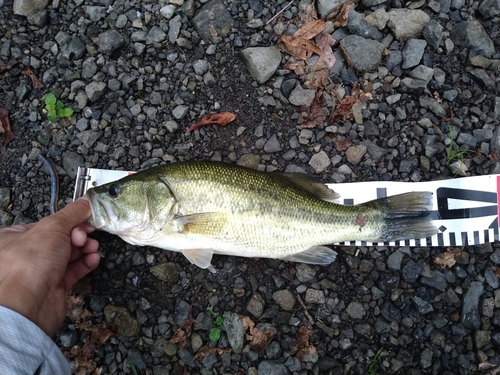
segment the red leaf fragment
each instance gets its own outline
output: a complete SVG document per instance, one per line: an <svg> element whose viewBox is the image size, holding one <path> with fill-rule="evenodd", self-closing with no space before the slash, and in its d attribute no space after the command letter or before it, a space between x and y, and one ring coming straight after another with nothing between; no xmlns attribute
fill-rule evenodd
<svg viewBox="0 0 500 375"><path fill-rule="evenodd" d="M297 332L296 337L296 346L290 351L289 355L297 354L297 357L304 363L306 356L311 355L317 355L317 351L315 346L309 342L313 332L309 330L305 326L301 326Z"/></svg>
<svg viewBox="0 0 500 375"><path fill-rule="evenodd" d="M15 137L14 133L13 133L9 117L9 111L5 108L0 108L0 124L3 131L3 146L4 150L6 149L8 145Z"/></svg>
<svg viewBox="0 0 500 375"><path fill-rule="evenodd" d="M37 89L41 89L44 87L43 83L39 80L33 72L30 67L25 67L22 69L22 73L30 78L32 82L33 87Z"/></svg>
<svg viewBox="0 0 500 375"><path fill-rule="evenodd" d="M186 132L190 132L196 130L202 126L216 124L214 125L219 125L223 126L228 124L236 119L236 115L230 112L220 112L222 113L217 113L205 115L199 122L192 123Z"/></svg>

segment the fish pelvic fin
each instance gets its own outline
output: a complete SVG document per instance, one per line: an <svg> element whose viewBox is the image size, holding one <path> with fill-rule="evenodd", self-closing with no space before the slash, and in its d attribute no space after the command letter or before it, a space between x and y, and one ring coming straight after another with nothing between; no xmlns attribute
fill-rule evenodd
<svg viewBox="0 0 500 375"><path fill-rule="evenodd" d="M384 223L385 223L381 238L384 241L391 241L426 238L438 233L438 229L434 224L430 215L433 203L433 193L429 192L411 192L380 199L373 202L381 206L385 214Z"/></svg>
<svg viewBox="0 0 500 375"><path fill-rule="evenodd" d="M211 266L211 262L214 251L210 249L183 249L182 253L191 263L203 269L207 269Z"/></svg>
<svg viewBox="0 0 500 375"><path fill-rule="evenodd" d="M175 219L177 222L180 233L187 234L195 234L209 236L216 236L221 234L226 228L229 221L226 214L217 212L213 212L209 213L200 213L181 216L177 216Z"/></svg>
<svg viewBox="0 0 500 375"><path fill-rule="evenodd" d="M321 265L327 265L335 261L338 253L331 249L326 246L314 246L300 253L281 258L279 259L287 261L312 264Z"/></svg>

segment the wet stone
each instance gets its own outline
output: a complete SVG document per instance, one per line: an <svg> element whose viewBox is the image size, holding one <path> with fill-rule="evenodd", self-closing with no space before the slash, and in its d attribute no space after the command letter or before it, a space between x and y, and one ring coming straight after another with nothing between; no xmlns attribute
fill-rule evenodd
<svg viewBox="0 0 500 375"><path fill-rule="evenodd" d="M419 313L423 315L428 313L434 311L433 305L428 302L417 296L416 295L413 299L413 301Z"/></svg>
<svg viewBox="0 0 500 375"><path fill-rule="evenodd" d="M386 303L382 306L381 311L382 316L388 321L391 322L400 322L402 318L402 316L400 310L391 303Z"/></svg>
<svg viewBox="0 0 500 375"><path fill-rule="evenodd" d="M351 302L346 309L346 311L352 319L362 319L366 312L364 307L362 303L358 302Z"/></svg>
<svg viewBox="0 0 500 375"><path fill-rule="evenodd" d="M312 267L308 265L303 263L299 263L296 267L296 276L299 281L303 283L309 282L309 281L313 280L316 274L316 271Z"/></svg>
<svg viewBox="0 0 500 375"><path fill-rule="evenodd" d="M463 304L461 318L461 323L465 328L472 329L479 329L481 323L479 311L479 299L482 294L484 290L483 284L477 281L473 281L467 291L463 300Z"/></svg>
<svg viewBox="0 0 500 375"><path fill-rule="evenodd" d="M442 273L438 271L434 271L433 273L433 277L423 277L421 278L421 282L426 285L430 286L439 290L443 292L446 290L447 283L446 279Z"/></svg>
<svg viewBox="0 0 500 375"><path fill-rule="evenodd" d="M263 297L258 293L254 293L250 299L246 307L248 312L254 316L258 318L261 316L264 310L265 305L265 301Z"/></svg>

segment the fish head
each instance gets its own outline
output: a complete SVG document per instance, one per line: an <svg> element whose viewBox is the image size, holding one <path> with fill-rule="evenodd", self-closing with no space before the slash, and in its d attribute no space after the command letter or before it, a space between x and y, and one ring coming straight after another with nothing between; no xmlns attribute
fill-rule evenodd
<svg viewBox="0 0 500 375"><path fill-rule="evenodd" d="M95 228L130 239L130 242L140 243L142 239L151 238L163 228L167 223L172 221L177 211L177 202L172 192L166 183L162 180L161 176L146 176L138 173L104 185L89 189L87 193L92 215L89 221Z"/></svg>

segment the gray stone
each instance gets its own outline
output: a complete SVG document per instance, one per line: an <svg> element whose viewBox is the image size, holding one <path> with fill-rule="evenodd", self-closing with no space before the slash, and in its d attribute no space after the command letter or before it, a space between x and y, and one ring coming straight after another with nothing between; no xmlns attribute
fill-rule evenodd
<svg viewBox="0 0 500 375"><path fill-rule="evenodd" d="M429 45L433 47L434 49L438 49L443 37L443 28L441 24L437 21L433 19L424 27L423 31L423 35Z"/></svg>
<svg viewBox="0 0 500 375"><path fill-rule="evenodd" d="M419 65L413 69L409 74L410 77L420 80L425 80L428 84L432 78L434 74L434 69L427 67L423 65Z"/></svg>
<svg viewBox="0 0 500 375"><path fill-rule="evenodd" d="M421 274L423 270L423 267L411 259L410 259L404 267L403 270L403 279L408 282L412 283L416 281Z"/></svg>
<svg viewBox="0 0 500 375"><path fill-rule="evenodd" d="M272 298L273 296L273 299L281 308L282 309L286 311L290 311L292 310L294 306L296 301L294 296L289 290L285 289L283 290L279 290L273 293Z"/></svg>
<svg viewBox="0 0 500 375"><path fill-rule="evenodd" d="M480 22L476 18L468 21L464 21L456 24L452 30L451 35L454 44L470 49L469 55L471 56L482 55L491 58L495 52L495 48L493 43L488 34Z"/></svg>
<svg viewBox="0 0 500 375"><path fill-rule="evenodd" d="M32 25L36 25L37 26L42 27L48 24L50 19L49 12L45 9L41 11L34 14L31 14L27 16L28 23Z"/></svg>
<svg viewBox="0 0 500 375"><path fill-rule="evenodd" d="M119 32L115 30L109 30L99 34L99 51L106 54L112 54L116 50L123 46L125 44L125 40L123 36Z"/></svg>
<svg viewBox="0 0 500 375"><path fill-rule="evenodd" d="M314 154L311 158L309 162L309 165L314 169L316 173L321 173L323 172L330 166L331 162L329 157L326 153L325 151L321 151L318 153Z"/></svg>
<svg viewBox="0 0 500 375"><path fill-rule="evenodd" d="M346 311L352 319L361 319L365 316L366 311L362 303L358 302L354 301L356 302L352 302L347 306Z"/></svg>
<svg viewBox="0 0 500 375"><path fill-rule="evenodd" d="M82 132L77 134L77 137L82 143L86 148L88 148L92 147L95 143L102 135L102 131L99 131L87 130L86 131L82 131Z"/></svg>
<svg viewBox="0 0 500 375"><path fill-rule="evenodd" d="M290 373L286 366L282 363L278 361L270 360L264 360L259 363L257 371L257 375L287 375Z"/></svg>
<svg viewBox="0 0 500 375"><path fill-rule="evenodd" d="M314 288L308 288L306 291L305 299L306 303L317 304L323 304L327 301L322 290L312 289Z"/></svg>
<svg viewBox="0 0 500 375"><path fill-rule="evenodd" d="M177 105L172 111L172 115L175 119L180 120L184 118L188 113L189 111L189 107L185 105Z"/></svg>
<svg viewBox="0 0 500 375"><path fill-rule="evenodd" d="M175 263L171 262L166 262L155 266L151 267L149 271L156 277L161 280L168 283L176 283L179 279L180 273Z"/></svg>
<svg viewBox="0 0 500 375"><path fill-rule="evenodd" d="M229 343L232 348L236 354L240 354L243 348L244 339L245 335L245 328L239 314L232 312L225 312L223 316L224 318L224 325Z"/></svg>
<svg viewBox="0 0 500 375"><path fill-rule="evenodd" d="M497 17L500 13L500 0L484 0L480 2L478 9L482 16L486 18L488 18Z"/></svg>
<svg viewBox="0 0 500 375"><path fill-rule="evenodd" d="M10 203L10 189L6 187L0 187L0 210L4 210L7 208Z"/></svg>
<svg viewBox="0 0 500 375"><path fill-rule="evenodd" d="M377 28L368 24L354 8L355 7L351 7L348 14L348 22L347 27L349 31L353 34L360 36L367 39L378 40L382 39L382 35Z"/></svg>
<svg viewBox="0 0 500 375"><path fill-rule="evenodd" d="M74 60L81 58L86 50L85 45L79 37L73 37L67 44L63 45L61 51L62 57L66 59L71 61Z"/></svg>
<svg viewBox="0 0 500 375"><path fill-rule="evenodd" d="M71 348L78 343L79 339L80 339L80 335L78 331L65 331L67 332L62 332L58 337L60 341L62 346L66 348Z"/></svg>
<svg viewBox="0 0 500 375"><path fill-rule="evenodd" d="M419 362L422 368L425 369L429 368L432 364L433 355L433 351L431 349L427 348L426 348L421 352L420 357L420 362Z"/></svg>
<svg viewBox="0 0 500 375"><path fill-rule="evenodd" d="M282 148L276 135L277 134L273 134L267 141L264 146L264 151L267 153L273 153L278 152L282 150Z"/></svg>
<svg viewBox="0 0 500 375"><path fill-rule="evenodd" d="M478 141L474 136L468 133L460 133L458 137L457 138L457 144L461 145L465 145L469 146L473 148L477 146L476 145Z"/></svg>
<svg viewBox="0 0 500 375"><path fill-rule="evenodd" d="M87 79L89 79L93 77L96 73L98 68L94 58L88 58L83 62L82 67L82 78Z"/></svg>
<svg viewBox="0 0 500 375"><path fill-rule="evenodd" d="M420 314L424 315L430 312L434 311L432 304L431 304L428 302L417 296L414 296L413 301L417 309Z"/></svg>
<svg viewBox="0 0 500 375"><path fill-rule="evenodd" d="M275 72L278 68L281 62L281 52L274 46L272 47L258 47L248 48L240 52L240 56L253 79L258 83L262 84L268 80Z"/></svg>
<svg viewBox="0 0 500 375"><path fill-rule="evenodd" d="M296 267L296 276L299 281L303 283L309 282L309 281L313 280L316 274L316 271L310 266L306 264L302 263L298 263Z"/></svg>
<svg viewBox="0 0 500 375"><path fill-rule="evenodd" d="M253 293L252 296L247 304L246 308L248 312L252 315L257 318L261 317L264 310L265 305L265 301L263 297L258 293Z"/></svg>
<svg viewBox="0 0 500 375"><path fill-rule="evenodd" d="M93 22L98 22L106 16L106 8L101 6L84 6L83 8L87 14L89 19Z"/></svg>
<svg viewBox="0 0 500 375"><path fill-rule="evenodd" d="M401 90L404 92L414 94L418 94L416 95L423 94L427 89L427 81L419 79L409 78L411 77L406 77L401 80Z"/></svg>
<svg viewBox="0 0 500 375"><path fill-rule="evenodd" d="M485 346L490 343L491 337L491 331L478 330L477 332L476 330L474 337L477 349L483 348Z"/></svg>
<svg viewBox="0 0 500 375"><path fill-rule="evenodd" d="M426 40L410 38L406 43L404 47L402 52L403 56L402 67L404 69L410 68L416 66L420 63L427 44Z"/></svg>
<svg viewBox="0 0 500 375"><path fill-rule="evenodd" d="M329 14L333 12L340 6L348 0L318 0L317 3L317 12L321 19L325 19Z"/></svg>
<svg viewBox="0 0 500 375"><path fill-rule="evenodd" d="M474 69L473 69L469 72L475 81L481 86L489 90L495 91L495 86L496 86L495 82L488 74L485 70L478 68Z"/></svg>
<svg viewBox="0 0 500 375"><path fill-rule="evenodd" d="M392 72L397 66L398 68L402 61L402 52L399 50L391 50L388 52L390 52L385 58L385 65L388 70Z"/></svg>
<svg viewBox="0 0 500 375"><path fill-rule="evenodd" d="M209 64L207 60L197 60L193 62L193 69L196 74L200 76L202 76L207 72L209 68Z"/></svg>
<svg viewBox="0 0 500 375"><path fill-rule="evenodd" d="M362 72L373 70L378 67L382 59L382 54L385 48L382 44L377 41L366 39L356 35L350 35L341 40L341 48L347 60L351 62L352 67L356 70Z"/></svg>
<svg viewBox="0 0 500 375"><path fill-rule="evenodd" d="M372 26L376 27L379 31L385 28L387 23L389 19L389 15L388 14L384 8L379 8L374 11L374 12L370 14L365 17L365 21Z"/></svg>
<svg viewBox="0 0 500 375"><path fill-rule="evenodd" d="M167 39L167 35L161 28L157 26L153 26L149 31L146 36L145 41L147 44L160 43L161 43ZM172 40L171 43L173 43ZM175 38L174 41L175 43Z"/></svg>
<svg viewBox="0 0 500 375"><path fill-rule="evenodd" d="M304 89L302 88L301 84L297 84L291 93L289 97L290 103L296 106L310 106L312 103L316 94L316 90Z"/></svg>
<svg viewBox="0 0 500 375"><path fill-rule="evenodd" d="M133 337L137 336L141 332L141 328L137 320L133 317L127 309L123 307L109 305L104 308L104 314L109 325L112 326L117 335L127 337Z"/></svg>
<svg viewBox="0 0 500 375"><path fill-rule="evenodd" d="M182 24L182 18L179 14L169 21L169 23L168 38L170 43L174 44L178 38Z"/></svg>
<svg viewBox="0 0 500 375"><path fill-rule="evenodd" d="M83 166L85 165L85 161L83 156L75 152L71 151L68 151L64 154L63 159L63 167L65 171L70 178L74 180L76 178L78 167Z"/></svg>
<svg viewBox="0 0 500 375"><path fill-rule="evenodd" d="M462 160L457 160L449 165L449 168L452 174L456 176L459 175L465 177L467 176L468 167L467 166Z"/></svg>
<svg viewBox="0 0 500 375"><path fill-rule="evenodd" d="M260 162L260 157L258 154L246 153L248 154L243 154L237 162L237 164L248 168L255 169L255 171L258 167Z"/></svg>
<svg viewBox="0 0 500 375"><path fill-rule="evenodd" d="M13 10L14 14L24 16L28 16L33 15L44 10L47 6L50 0L14 0L13 5Z"/></svg>
<svg viewBox="0 0 500 375"><path fill-rule="evenodd" d="M447 113L447 112L443 107L436 99L426 96L421 96L419 99L419 105L423 107L428 109L432 112L438 117L442 118L446 117Z"/></svg>
<svg viewBox="0 0 500 375"><path fill-rule="evenodd" d="M390 302L386 302L383 306L382 304L381 311L380 309L382 315L387 321L392 322L400 322L402 318L402 316L400 310Z"/></svg>
<svg viewBox="0 0 500 375"><path fill-rule="evenodd" d="M388 150L377 145L374 142L366 140L361 142L361 144L365 146L367 151L367 153L372 161L376 163L379 162L384 155L387 154Z"/></svg>
<svg viewBox="0 0 500 375"><path fill-rule="evenodd" d="M160 13L163 14L161 15L167 19L171 19L173 16L176 10L176 8L174 5L170 4L169 4L167 5L166 5L160 9Z"/></svg>
<svg viewBox="0 0 500 375"><path fill-rule="evenodd" d="M484 290L483 283L476 281L472 281L467 291L463 300L462 310L461 317L461 323L464 328L469 329L479 329L481 325L481 321L479 311L479 300Z"/></svg>
<svg viewBox="0 0 500 375"><path fill-rule="evenodd" d="M88 98L91 102L95 102L102 98L106 92L107 88L107 85L103 82L99 82L91 81L85 88L85 92Z"/></svg>
<svg viewBox="0 0 500 375"><path fill-rule="evenodd" d="M433 271L433 273L432 277L427 277L423 276L420 281L424 284L432 287L443 292L446 290L447 282L445 277L442 272L437 271Z"/></svg>
<svg viewBox="0 0 500 375"><path fill-rule="evenodd" d="M430 21L430 17L424 12L420 10L400 9L392 9L388 12L389 18L387 25L390 28L396 39L405 38L418 38L422 36L423 29Z"/></svg>
<svg viewBox="0 0 500 375"><path fill-rule="evenodd" d="M398 271L401 269L401 263L404 256L403 252L397 251L390 254L387 260L387 264L389 268L390 269Z"/></svg>
<svg viewBox="0 0 500 375"><path fill-rule="evenodd" d="M365 154L367 150L367 147L363 144L359 145L351 146L346 150L346 157L349 163L355 165L359 164L361 160Z"/></svg>
<svg viewBox="0 0 500 375"><path fill-rule="evenodd" d="M231 31L234 22L232 17L222 0L211 0L200 9L193 18L193 22L196 29L201 38L207 43L211 43L213 37L226 37Z"/></svg>
<svg viewBox="0 0 500 375"><path fill-rule="evenodd" d="M120 14L117 18L116 22L116 26L118 29L122 29L127 25L128 19L126 15L124 14Z"/></svg>
<svg viewBox="0 0 500 375"><path fill-rule="evenodd" d="M495 273L491 268L487 267L485 270L484 275L485 279L489 286L496 290L499 287L500 283L498 278Z"/></svg>

